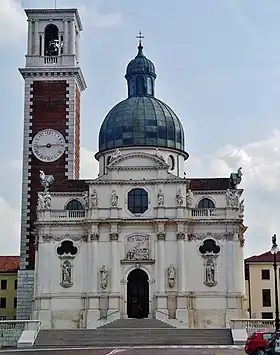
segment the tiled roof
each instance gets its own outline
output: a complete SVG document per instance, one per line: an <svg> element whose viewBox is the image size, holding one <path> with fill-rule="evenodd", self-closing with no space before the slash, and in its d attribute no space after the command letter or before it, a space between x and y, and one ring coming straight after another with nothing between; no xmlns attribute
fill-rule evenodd
<svg viewBox="0 0 280 355"><path fill-rule="evenodd" d="M17 272L19 268L19 256L0 256L0 273L7 272Z"/></svg>
<svg viewBox="0 0 280 355"><path fill-rule="evenodd" d="M191 179L190 180L190 189L195 191L196 190L227 190L230 186L230 179L228 178L193 178Z"/></svg>
<svg viewBox="0 0 280 355"><path fill-rule="evenodd" d="M267 262L272 263L274 257L269 250L268 252L258 255L252 256L248 258L245 259L245 263L250 262L250 263L252 262L256 263L261 262ZM277 261L280 262L280 251L277 255Z"/></svg>

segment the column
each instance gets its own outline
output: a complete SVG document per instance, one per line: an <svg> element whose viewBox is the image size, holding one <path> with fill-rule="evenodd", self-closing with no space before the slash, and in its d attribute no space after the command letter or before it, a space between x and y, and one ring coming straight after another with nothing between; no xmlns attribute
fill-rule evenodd
<svg viewBox="0 0 280 355"><path fill-rule="evenodd" d="M66 55L68 54L68 21L66 20L64 20L64 27L63 44L63 54Z"/></svg>
<svg viewBox="0 0 280 355"><path fill-rule="evenodd" d="M71 55L75 55L75 25L74 21L72 21L69 23L70 27L70 47L69 54Z"/></svg>
<svg viewBox="0 0 280 355"><path fill-rule="evenodd" d="M165 291L165 243L166 236L165 233L158 233L157 236L157 253L158 277L158 292L160 293L164 293Z"/></svg>
<svg viewBox="0 0 280 355"><path fill-rule="evenodd" d="M42 56L45 56L45 36L43 32L42 37L42 44L41 42L42 48Z"/></svg>
<svg viewBox="0 0 280 355"><path fill-rule="evenodd" d="M32 24L31 20L28 20L28 42L27 55L32 55L32 44L33 40L32 35Z"/></svg>
<svg viewBox="0 0 280 355"><path fill-rule="evenodd" d="M185 255L185 233L179 232L181 233L177 233L178 256L179 266L179 284L178 286L179 292L185 292L186 284L186 274Z"/></svg>
<svg viewBox="0 0 280 355"><path fill-rule="evenodd" d="M91 233L90 235L90 239L92 247L91 249L92 253L91 254L90 267L92 271L91 273L92 281L92 290L90 290L90 292L97 293L98 291L99 272L98 265L98 248L99 234L97 233Z"/></svg>
<svg viewBox="0 0 280 355"><path fill-rule="evenodd" d="M111 248L111 254L112 258L111 269L111 293L118 293L119 291L120 278L119 275L119 264L120 262L118 252L118 237L119 237L118 233L112 233L110 234Z"/></svg>
<svg viewBox="0 0 280 355"><path fill-rule="evenodd" d="M35 55L39 56L39 20L35 20L35 46L34 53Z"/></svg>
<svg viewBox="0 0 280 355"><path fill-rule="evenodd" d="M76 64L80 63L79 62L79 51L80 53L79 42L80 38L79 34L77 34L76 39L76 58L77 62Z"/></svg>

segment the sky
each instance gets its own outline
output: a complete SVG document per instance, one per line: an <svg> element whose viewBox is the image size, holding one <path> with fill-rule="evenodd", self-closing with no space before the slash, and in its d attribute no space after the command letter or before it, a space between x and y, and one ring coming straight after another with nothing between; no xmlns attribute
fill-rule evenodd
<svg viewBox="0 0 280 355"><path fill-rule="evenodd" d="M243 166L243 179L239 187L244 189L246 237L245 256L263 253L270 249L272 233L280 234L280 191L279 187L280 175L280 6L279 0L231 0L180 0L166 1L158 0L137 2L129 0L57 0L57 8L74 7L79 9L84 28L82 32L80 62L88 87L82 95L81 120L81 178L96 178L97 166L94 155L98 148L98 134L100 126L107 112L128 94L124 77L126 65L137 53L137 33L142 30L144 37L143 43L145 55L154 62L158 76L156 82L156 96L171 106L180 118L185 130L185 149L191 154L185 165L187 177L229 177L231 172ZM0 15L0 64L2 69L0 91L0 111L1 115L0 146L0 254L19 254L23 120L24 82L17 69L25 65L27 24L23 8L54 7L55 0L1 0Z"/></svg>

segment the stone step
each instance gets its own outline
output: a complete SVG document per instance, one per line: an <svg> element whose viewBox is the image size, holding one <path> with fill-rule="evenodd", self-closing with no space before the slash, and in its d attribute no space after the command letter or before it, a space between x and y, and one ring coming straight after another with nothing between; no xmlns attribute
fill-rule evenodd
<svg viewBox="0 0 280 355"><path fill-rule="evenodd" d="M104 328L174 328L174 327L157 319L118 319L99 328L99 329Z"/></svg>
<svg viewBox="0 0 280 355"><path fill-rule="evenodd" d="M121 329L105 328L102 330L84 330L80 329L74 330L41 330L35 343L35 347L58 347L63 346L67 347L92 346L120 346L155 345L233 345L230 329L178 329L174 328L168 329L160 328L162 329Z"/></svg>

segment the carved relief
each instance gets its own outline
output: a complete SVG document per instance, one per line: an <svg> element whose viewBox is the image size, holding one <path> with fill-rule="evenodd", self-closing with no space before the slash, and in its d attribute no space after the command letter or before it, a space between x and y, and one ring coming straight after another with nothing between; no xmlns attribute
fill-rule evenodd
<svg viewBox="0 0 280 355"><path fill-rule="evenodd" d="M239 217L242 218L244 217L244 212L245 208L244 203L245 200L244 199L240 201L239 206Z"/></svg>
<svg viewBox="0 0 280 355"><path fill-rule="evenodd" d="M204 267L205 267L205 279L204 284L209 287L212 287L217 285L217 281L215 279L216 275L215 274L215 263L213 259L214 258L210 258L206 259Z"/></svg>
<svg viewBox="0 0 280 355"><path fill-rule="evenodd" d="M208 232L206 233L198 233L194 235L192 235L193 239L204 240L202 239L208 238L212 238L216 240L223 240L221 239L229 240L233 240L234 234L233 232L224 232L220 233L212 232L214 233Z"/></svg>
<svg viewBox="0 0 280 355"><path fill-rule="evenodd" d="M118 197L115 190L112 191L111 200L111 206L113 207L117 207L118 205Z"/></svg>
<svg viewBox="0 0 280 355"><path fill-rule="evenodd" d="M89 195L88 191L84 191L83 194L83 198L82 196L85 208L88 208L89 206Z"/></svg>
<svg viewBox="0 0 280 355"><path fill-rule="evenodd" d="M100 271L100 284L102 289L105 290L107 288L108 284L108 280L109 272L106 266L104 265L103 265Z"/></svg>
<svg viewBox="0 0 280 355"><path fill-rule="evenodd" d="M186 205L188 208L192 208L193 204L194 196L191 190L190 189L187 191L186 198Z"/></svg>
<svg viewBox="0 0 280 355"><path fill-rule="evenodd" d="M49 192L44 192L42 193L38 193L38 199L37 206L37 210L49 210L51 207L51 196Z"/></svg>
<svg viewBox="0 0 280 355"><path fill-rule="evenodd" d="M120 156L121 156L121 152L120 149L116 149L112 155L112 159L116 159L117 158Z"/></svg>
<svg viewBox="0 0 280 355"><path fill-rule="evenodd" d="M167 274L168 284L170 288L174 288L176 280L176 271L173 265L172 264L168 267L167 272Z"/></svg>
<svg viewBox="0 0 280 355"><path fill-rule="evenodd" d="M161 153L157 147L156 150L155 155L161 159L164 160L164 157Z"/></svg>
<svg viewBox="0 0 280 355"><path fill-rule="evenodd" d="M72 265L70 261L68 260L64 260L62 264L61 281L61 286L65 288L68 288L72 286L73 285L72 278Z"/></svg>
<svg viewBox="0 0 280 355"><path fill-rule="evenodd" d="M158 199L158 206L163 206L164 204L164 195L161 189L159 189L157 197Z"/></svg>
<svg viewBox="0 0 280 355"><path fill-rule="evenodd" d="M226 201L226 206L232 208L237 209L239 205L239 192L237 191L233 191L229 189L227 189L225 197Z"/></svg>
<svg viewBox="0 0 280 355"><path fill-rule="evenodd" d="M181 207L183 204L183 198L182 194L181 189L178 189L176 193L176 198L177 206Z"/></svg>
<svg viewBox="0 0 280 355"><path fill-rule="evenodd" d="M91 207L94 207L92 208L98 207L98 201L99 203L98 198L97 191L95 190L93 190L91 196Z"/></svg>
<svg viewBox="0 0 280 355"><path fill-rule="evenodd" d="M142 260L149 260L149 236L141 235L135 235L127 237L126 242L126 260L137 260L135 261Z"/></svg>

